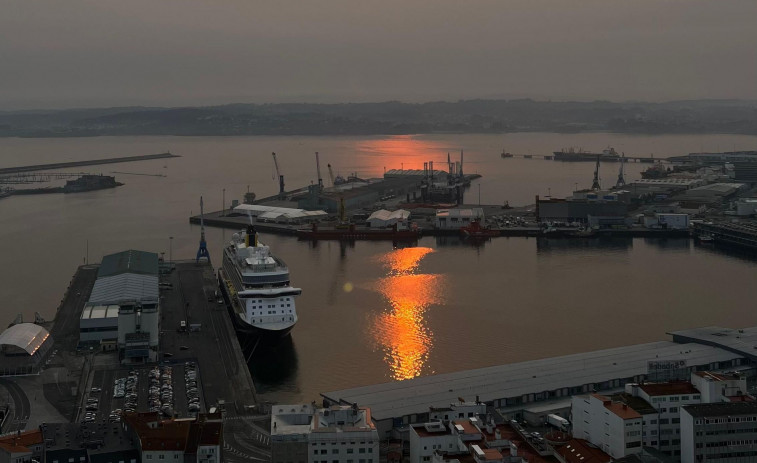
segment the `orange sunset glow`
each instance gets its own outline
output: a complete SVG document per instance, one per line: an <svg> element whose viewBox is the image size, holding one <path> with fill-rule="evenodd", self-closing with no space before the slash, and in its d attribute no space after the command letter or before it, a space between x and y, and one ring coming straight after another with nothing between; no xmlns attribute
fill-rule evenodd
<svg viewBox="0 0 757 463"><path fill-rule="evenodd" d="M431 305L441 302L443 298L443 275L417 274L420 261L433 250L429 248L412 248L396 249L382 256L381 260L388 270L388 276L377 283L377 290L382 293L389 303L389 309L376 316L372 323L375 343L385 352L384 358L390 368L392 378L398 380L413 378L420 375L427 361L429 352L433 344L432 334L426 325L424 315L427 308Z"/></svg>
<svg viewBox="0 0 757 463"><path fill-rule="evenodd" d="M438 142L421 139L411 135L404 135L361 141L354 146L358 152L370 155L369 162L371 162L370 170L376 173L383 172L384 167L388 169L423 169L423 162L430 161L438 162L440 167L446 160L447 151L455 151L448 146Z"/></svg>

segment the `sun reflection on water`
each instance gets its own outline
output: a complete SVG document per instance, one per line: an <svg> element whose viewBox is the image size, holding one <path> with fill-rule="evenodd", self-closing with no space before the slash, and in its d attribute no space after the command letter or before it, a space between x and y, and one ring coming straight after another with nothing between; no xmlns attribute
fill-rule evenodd
<svg viewBox="0 0 757 463"><path fill-rule="evenodd" d="M377 282L377 290L382 293L391 307L375 317L371 325L376 346L384 351L384 358L390 369L390 376L397 380L413 378L422 374L433 342L433 336L426 324L424 315L427 308L442 301L443 275L417 274L420 261L433 250L429 248L417 247L411 248L396 249L382 256L381 261L388 270L388 275Z"/></svg>

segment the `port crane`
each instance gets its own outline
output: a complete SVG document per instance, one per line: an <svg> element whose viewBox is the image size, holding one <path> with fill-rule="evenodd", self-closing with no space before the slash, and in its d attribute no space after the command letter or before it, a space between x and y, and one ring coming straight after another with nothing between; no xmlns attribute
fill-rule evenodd
<svg viewBox="0 0 757 463"><path fill-rule="evenodd" d="M318 186L319 191L323 191L323 180L321 175L319 157L319 153L315 152L317 170Z"/></svg>
<svg viewBox="0 0 757 463"><path fill-rule="evenodd" d="M600 185L599 176L600 160L600 156L598 155L597 157L596 164L593 181L591 189L595 191L597 191L601 189Z"/></svg>
<svg viewBox="0 0 757 463"><path fill-rule="evenodd" d="M624 153L623 153L620 159L620 165L618 177L615 187L617 188L621 188L625 186L624 171L625 158Z"/></svg>
<svg viewBox="0 0 757 463"><path fill-rule="evenodd" d="M327 164L328 171L330 180L333 188L334 185L335 186L334 176L331 164Z"/></svg>
<svg viewBox="0 0 757 463"><path fill-rule="evenodd" d="M277 160L275 151L272 154L275 168L276 176L278 176L279 182L279 198L281 199L284 195L284 176L281 174Z"/></svg>
<svg viewBox="0 0 757 463"><path fill-rule="evenodd" d="M203 199L201 195L200 200L200 204L201 212L200 216L201 224L201 235L200 239L199 246L196 257L196 263L199 263L200 259L203 258L207 259L207 262L210 263L211 259L208 251L205 237L204 220L204 208Z"/></svg>

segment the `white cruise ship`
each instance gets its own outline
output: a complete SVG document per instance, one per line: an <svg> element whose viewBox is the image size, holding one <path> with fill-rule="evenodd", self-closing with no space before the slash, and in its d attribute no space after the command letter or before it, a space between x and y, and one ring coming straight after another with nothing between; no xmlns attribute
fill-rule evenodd
<svg viewBox="0 0 757 463"><path fill-rule="evenodd" d="M275 341L287 335L298 320L295 304L295 297L301 294L301 289L290 286L289 269L284 262L270 253L269 247L259 243L255 228L251 224L246 230L233 235L231 243L224 249L222 266L219 270L219 284L228 305L237 333L245 337L253 337L262 342Z"/></svg>

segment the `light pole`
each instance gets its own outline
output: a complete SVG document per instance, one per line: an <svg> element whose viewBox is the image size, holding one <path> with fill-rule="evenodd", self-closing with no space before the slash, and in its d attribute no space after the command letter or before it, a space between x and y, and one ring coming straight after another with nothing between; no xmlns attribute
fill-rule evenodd
<svg viewBox="0 0 757 463"><path fill-rule="evenodd" d="M169 239L169 262L173 261L172 260L172 244L173 236L170 236Z"/></svg>
<svg viewBox="0 0 757 463"><path fill-rule="evenodd" d="M226 188L222 189L222 216L225 216L225 189Z"/></svg>
<svg viewBox="0 0 757 463"><path fill-rule="evenodd" d="M551 200L551 188L548 188L548 196Z"/></svg>

